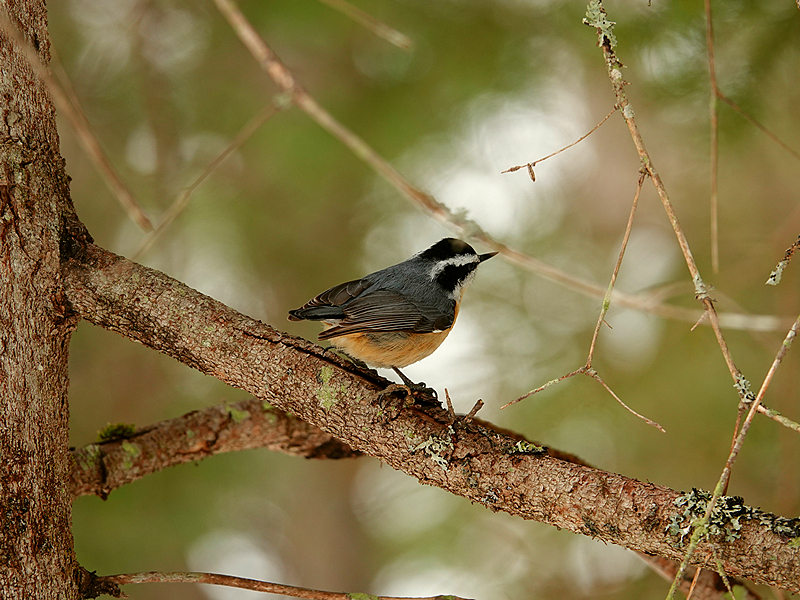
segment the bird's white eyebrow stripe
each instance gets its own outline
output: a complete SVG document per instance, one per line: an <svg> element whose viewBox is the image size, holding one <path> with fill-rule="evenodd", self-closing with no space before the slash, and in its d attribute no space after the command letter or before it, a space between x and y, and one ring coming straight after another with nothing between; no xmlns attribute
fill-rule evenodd
<svg viewBox="0 0 800 600"><path fill-rule="evenodd" d="M429 276L432 281L436 276L448 266L460 266L480 262L480 257L476 254L462 254L448 259L436 262L429 272Z"/></svg>

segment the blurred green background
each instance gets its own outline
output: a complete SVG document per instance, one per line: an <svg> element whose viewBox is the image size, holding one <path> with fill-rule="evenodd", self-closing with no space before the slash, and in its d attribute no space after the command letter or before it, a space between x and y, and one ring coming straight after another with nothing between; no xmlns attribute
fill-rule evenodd
<svg viewBox="0 0 800 600"><path fill-rule="evenodd" d="M317 0L244 1L240 7L311 94L415 183L455 210L462 209L498 240L605 288L615 262L637 180L638 158L619 114L579 145L537 166L534 184L524 170L502 176L499 171L545 156L585 134L615 103L594 31L582 24L585 3L541 0L376 0L357 4L415 41L412 52L401 51ZM80 497L74 505L75 542L81 564L102 574L152 570L210 570L316 588L412 596L450 593L483 600L535 598L662 598L667 585L626 550L487 510L407 478L370 458L337 462L303 461L263 450L222 456L158 473L112 493L108 501ZM582 297L499 257L482 267L463 304L455 331L438 352L405 373L450 394L463 413L480 397L487 403L480 416L611 471L683 490L714 487L728 452L738 401L711 330L611 306L593 363L607 382L631 407L664 425L666 436L625 412L598 384L586 378L572 379L503 411L502 403L584 364L601 299ZM276 328L316 340L316 325L287 322L285 312L332 285L402 260L453 232L423 214L296 108L274 115L197 189L188 208L140 260ZM53 47L107 153L149 215L156 219L277 92L211 2L67 0L49 4ZM607 1L639 128L669 191L705 280L713 286L719 310L793 317L800 311L797 264L791 265L777 289L763 283L800 231L800 162L727 106L720 104L720 273L711 272L709 232L709 91L702 1ZM89 444L107 423L126 422L142 426L206 406L245 399L245 394L107 331L82 323L73 337L71 360L72 444ZM718 78L722 91L800 152L800 12L793 1L714 2ZM800 508L799 437L761 417L755 422L733 474L730 491L752 504L793 518ZM646 182L619 285L626 292L662 290L665 301L699 310L674 235L650 183ZM61 140L77 211L101 246L132 257L143 237L106 187L66 121L61 121ZM757 389L786 333L726 331L735 361ZM764 402L799 420L797 349L783 363ZM132 599L245 598L255 593L184 585L126 586Z"/></svg>

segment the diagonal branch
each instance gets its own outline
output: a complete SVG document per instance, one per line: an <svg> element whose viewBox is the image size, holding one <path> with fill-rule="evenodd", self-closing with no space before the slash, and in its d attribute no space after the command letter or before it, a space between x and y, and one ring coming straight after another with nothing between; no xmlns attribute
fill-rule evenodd
<svg viewBox="0 0 800 600"><path fill-rule="evenodd" d="M670 523L681 522L682 516L675 502L681 495L671 489L565 461L474 422L454 422L445 410L421 409L392 396L379 397L390 383L371 371L365 371L307 341L283 333L239 313L157 271L139 265L93 245L76 243L62 260L62 281L71 309L90 322L119 333L241 389L316 426L355 449L371 455L426 484L433 485L495 510L542 522L650 554L678 560L683 556L680 541L667 532ZM741 519L738 539L700 542L691 563L713 566L717 553L727 574L800 592L800 549L792 546L791 537L800 536L800 527L789 520L748 508L750 517ZM139 449L135 441L129 443L133 454ZM753 554L753 546L763 550Z"/></svg>
<svg viewBox="0 0 800 600"><path fill-rule="evenodd" d="M454 600L468 600L454 595L415 598L401 597L377 596L358 593L334 592L305 588L234 576L212 573L146 572L142 573L123 574L99 577L95 576L94 585L116 585L151 583L195 583L215 585L275 594L286 596L304 598L311 600L353 600L360 598L372 600L441 600L447 599Z"/></svg>
<svg viewBox="0 0 800 600"><path fill-rule="evenodd" d="M6 11L0 10L0 29L13 40L18 49L23 53L32 69L44 82L52 100L60 114L64 115L72 126L80 143L128 215L143 231L148 232L153 229L153 225L117 172L93 132L85 114L75 98L71 99L68 93L58 82L48 67L40 59L35 49L30 45L10 19Z"/></svg>
<svg viewBox="0 0 800 600"><path fill-rule="evenodd" d="M626 83L621 72L623 66L617 57L613 46L615 41L612 31L614 23L607 20L606 14L601 0L591 0L585 22L596 28L610 80L621 112L628 128L642 165L649 175L672 226L695 288L695 296L703 305L706 316L713 329L723 356L735 384L739 383L743 376L735 364L721 329L719 317L694 259L687 239L659 173L656 169L647 150L635 120L634 111L628 100L625 90ZM740 400L745 398L740 392Z"/></svg>
<svg viewBox="0 0 800 600"><path fill-rule="evenodd" d="M329 434L258 399L250 399L235 404L212 407L197 411L139 430L129 437L108 442L91 444L72 450L73 466L70 479L70 488L73 496L96 495L105 499L111 491L167 467L196 461L218 454L256 448L262 448L308 458L347 458L362 455Z"/></svg>

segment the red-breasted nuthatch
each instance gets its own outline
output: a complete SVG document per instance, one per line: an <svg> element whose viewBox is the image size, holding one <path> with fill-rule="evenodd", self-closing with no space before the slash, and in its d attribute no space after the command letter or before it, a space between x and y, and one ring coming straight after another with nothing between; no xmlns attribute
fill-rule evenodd
<svg viewBox="0 0 800 600"><path fill-rule="evenodd" d="M373 366L394 369L407 385L412 383L399 369L423 359L435 351L448 335L455 322L464 290L471 281L479 264L498 253L477 254L470 245L458 239L446 238L402 262L353 281L343 283L326 290L297 309L289 311L289 320L320 320L326 327L319 336L320 340L331 340L332 345L354 358Z"/></svg>

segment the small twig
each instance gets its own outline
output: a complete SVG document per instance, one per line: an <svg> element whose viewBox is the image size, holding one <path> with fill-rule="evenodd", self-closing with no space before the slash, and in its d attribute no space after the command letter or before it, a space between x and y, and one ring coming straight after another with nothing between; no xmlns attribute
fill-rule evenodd
<svg viewBox="0 0 800 600"><path fill-rule="evenodd" d="M558 154L576 145L585 139L593 133L608 120L617 109L616 105L610 112L590 131L576 141L544 157L532 162L512 167L500 173L507 173L514 172L523 168L527 168L530 177L532 181L535 181L535 175L533 169L535 165L557 155Z"/></svg>
<svg viewBox="0 0 800 600"><path fill-rule="evenodd" d="M38 54L10 20L6 10L1 10L0 15L0 26L24 55L32 69L44 83L54 104L59 112L67 118L77 135L78 140L130 218L144 231L148 232L153 229L153 225L139 204L122 181L97 139L76 97L71 100L68 94L47 66L43 63Z"/></svg>
<svg viewBox="0 0 800 600"><path fill-rule="evenodd" d="M775 269L771 273L766 283L768 285L775 285L779 284L784 270L790 261L797 248L800 247L800 235L798 238L786 251L783 259L777 264Z"/></svg>
<svg viewBox="0 0 800 600"><path fill-rule="evenodd" d="M450 418L453 423L457 417L447 388L445 388L445 394L448 411Z"/></svg>
<svg viewBox="0 0 800 600"><path fill-rule="evenodd" d="M695 324L690 328L690 332L692 332L700 325L709 318L707 312L703 312L702 314Z"/></svg>
<svg viewBox="0 0 800 600"><path fill-rule="evenodd" d="M686 597L686 600L691 600L692 596L700 575L703 570L698 566L695 571L689 590Z"/></svg>
<svg viewBox="0 0 800 600"><path fill-rule="evenodd" d="M663 427L656 422L638 413L625 404L609 387L592 367L593 355L600 330L610 306L611 297L632 230L632 226L644 180L647 175L646 169L641 169L637 186L618 257L603 301L602 306L590 345L587 361L583 367L556 380L551 381L544 385L508 403L500 408L505 408L552 385L576 374L587 374L600 383L624 408L650 425L666 433Z"/></svg>
<svg viewBox="0 0 800 600"><path fill-rule="evenodd" d="M730 106L736 111L760 130L776 143L782 147L788 152L800 161L800 153L781 140L778 136L748 113L732 100L718 90L718 98Z"/></svg>
<svg viewBox="0 0 800 600"><path fill-rule="evenodd" d="M405 35L382 22L371 15L349 3L344 0L319 0L319 1L344 14L379 37L405 51L411 51L414 45L413 41Z"/></svg>
<svg viewBox="0 0 800 600"><path fill-rule="evenodd" d="M617 401L621 406L630 412L630 413L639 418L649 425L659 430L663 433L667 431L658 423L640 414L625 404L613 390L608 386L594 369L589 369L585 373L599 382Z"/></svg>
<svg viewBox="0 0 800 600"><path fill-rule="evenodd" d="M479 411L484 405L483 399L478 399L475 404L469 412L464 416L464 421L471 421L476 415Z"/></svg>
<svg viewBox="0 0 800 600"><path fill-rule="evenodd" d="M144 572L140 573L124 574L98 577L99 582L110 582L119 585L147 583L199 583L217 585L303 598L314 600L353 600L354 594L339 592L331 592L274 583L246 578L219 574L192 572ZM369 596L378 600L435 600L441 596L410 598L405 598L385 596ZM454 596L447 596L456 600L467 600Z"/></svg>
<svg viewBox="0 0 800 600"><path fill-rule="evenodd" d="M611 297L632 230L632 226L644 180L647 175L645 170L641 168L635 193L617 261L613 270L606 294L603 300L602 307L591 342L588 356L586 366L591 367L595 347L601 326L610 307Z"/></svg>
<svg viewBox="0 0 800 600"><path fill-rule="evenodd" d="M716 274L719 270L718 207L718 104L719 90L716 77L714 44L711 0L704 0L706 27L706 38L708 54L709 76L711 91L709 106L711 129L710 167L711 173L711 196L710 200L711 224L711 252L712 272Z"/></svg>
<svg viewBox="0 0 800 600"><path fill-rule="evenodd" d="M217 168L230 154L238 148L258 130L266 121L284 107L278 98L267 105L242 128L231 142L203 171L173 202L165 212L155 228L141 242L137 250L131 258L137 260L152 247L156 240L188 205L193 193Z"/></svg>
<svg viewBox="0 0 800 600"><path fill-rule="evenodd" d="M541 386L507 403L501 407L501 410L519 402L549 387L575 375L584 374L589 376L599 382L617 401L620 405L634 415L643 420L647 424L656 428L665 433L665 429L658 423L640 414L625 404L613 390L607 385L596 371L589 366L586 365L557 379L552 380Z"/></svg>
<svg viewBox="0 0 800 600"><path fill-rule="evenodd" d="M588 367L584 366L583 367L562 376L556 379L551 380L539 387L526 393L502 406L501 405L501 410L506 408L542 391L549 387L576 375L585 373Z"/></svg>
<svg viewBox="0 0 800 600"><path fill-rule="evenodd" d="M704 535L705 530L717 501L727 488L733 465L737 458L754 417L777 369L788 351L800 327L800 315L788 332L755 398L750 404L750 408L734 443L703 517L694 524L694 531L690 539L690 543L682 562L668 593L667 600L672 600L685 570L693 554Z"/></svg>

